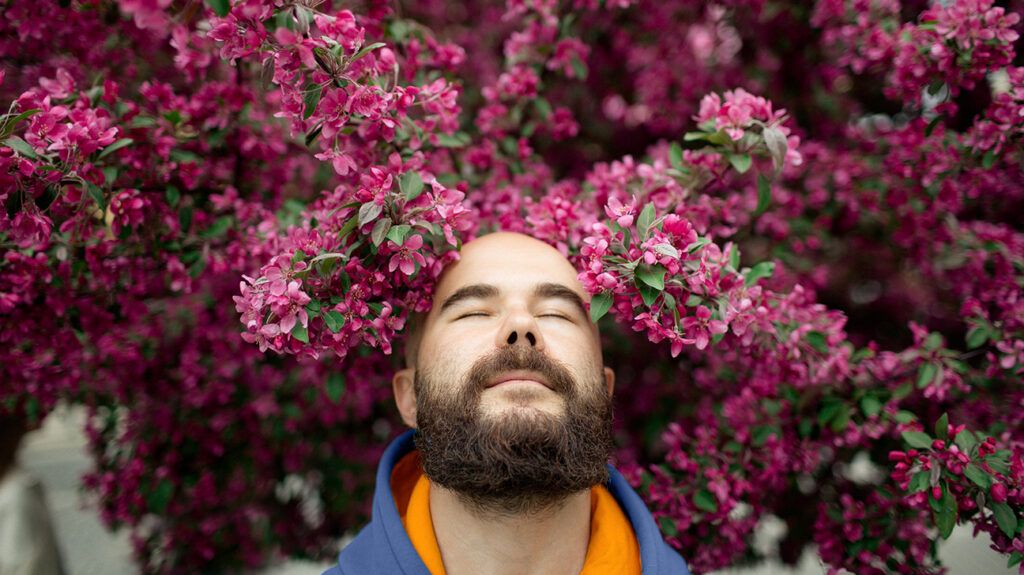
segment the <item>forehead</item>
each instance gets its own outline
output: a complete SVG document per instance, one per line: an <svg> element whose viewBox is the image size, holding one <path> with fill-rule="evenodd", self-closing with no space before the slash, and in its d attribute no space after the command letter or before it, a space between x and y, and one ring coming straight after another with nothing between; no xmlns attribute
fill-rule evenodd
<svg viewBox="0 0 1024 575"><path fill-rule="evenodd" d="M445 298L460 288L474 284L489 284L495 286L504 294L531 293L535 286L544 283L554 283L564 285L581 296L586 302L590 297L583 289L577 278L577 272L570 262L551 246L524 235L507 233L497 233L488 235L467 244L462 249L459 260L448 267L438 283L434 298L435 310Z"/></svg>

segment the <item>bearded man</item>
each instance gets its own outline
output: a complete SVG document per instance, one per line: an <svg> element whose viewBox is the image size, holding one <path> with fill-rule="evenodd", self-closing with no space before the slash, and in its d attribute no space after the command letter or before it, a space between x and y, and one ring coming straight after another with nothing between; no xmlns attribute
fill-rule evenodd
<svg viewBox="0 0 1024 575"><path fill-rule="evenodd" d="M437 284L432 310L417 321L406 345L406 367L394 375L393 388L399 413L410 429L389 446L378 469L372 521L340 554L339 563L324 575L689 575L684 561L663 539L646 506L608 461L613 449L611 426L614 371L604 366L597 327L589 318L586 294L572 265L553 247L523 235L497 232L465 244L460 260L447 267Z"/></svg>

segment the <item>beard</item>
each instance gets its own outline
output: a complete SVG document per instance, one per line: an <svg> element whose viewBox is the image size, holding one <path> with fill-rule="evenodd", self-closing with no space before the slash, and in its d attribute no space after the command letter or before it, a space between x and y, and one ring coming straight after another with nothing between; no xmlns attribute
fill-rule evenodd
<svg viewBox="0 0 1024 575"><path fill-rule="evenodd" d="M414 385L417 401L417 429L414 438L423 463L424 473L430 481L450 490L469 508L480 515L493 516L531 515L557 508L568 496L609 481L609 474L606 466L614 446L612 435L612 404L599 375L593 381L577 383L567 368L532 347L510 346L482 358L474 363L454 394L444 395L440 390L452 385L439 385L441 378L454 376L416 370ZM485 418L481 408L481 396L488 383L499 375L512 370L528 370L543 374L554 392L564 399L563 414L554 415L535 409L514 409ZM514 390L508 397L519 404L533 393Z"/></svg>

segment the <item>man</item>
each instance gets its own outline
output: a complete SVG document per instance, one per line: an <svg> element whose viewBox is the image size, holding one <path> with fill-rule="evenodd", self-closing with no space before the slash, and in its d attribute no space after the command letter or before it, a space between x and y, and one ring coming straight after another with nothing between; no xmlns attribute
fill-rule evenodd
<svg viewBox="0 0 1024 575"><path fill-rule="evenodd" d="M406 368L395 374L392 385L402 420L412 428L388 447L378 470L372 522L340 553L339 563L324 575L400 574L405 575L689 575L684 561L663 540L650 513L617 471L607 464L613 446L611 434L613 371L603 365L599 334L586 309L587 295L572 265L552 247L522 234L494 233L465 244L459 261L449 266L438 282L432 309L416 323L406 346Z"/></svg>

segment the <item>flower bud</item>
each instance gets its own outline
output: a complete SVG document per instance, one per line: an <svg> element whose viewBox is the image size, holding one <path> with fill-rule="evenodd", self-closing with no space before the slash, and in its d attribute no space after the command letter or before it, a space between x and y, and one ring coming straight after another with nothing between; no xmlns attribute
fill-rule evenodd
<svg viewBox="0 0 1024 575"><path fill-rule="evenodd" d="M1007 493L1006 486L1001 483L993 483L990 490L991 497L994 502L1001 503L1005 502L1007 498Z"/></svg>

